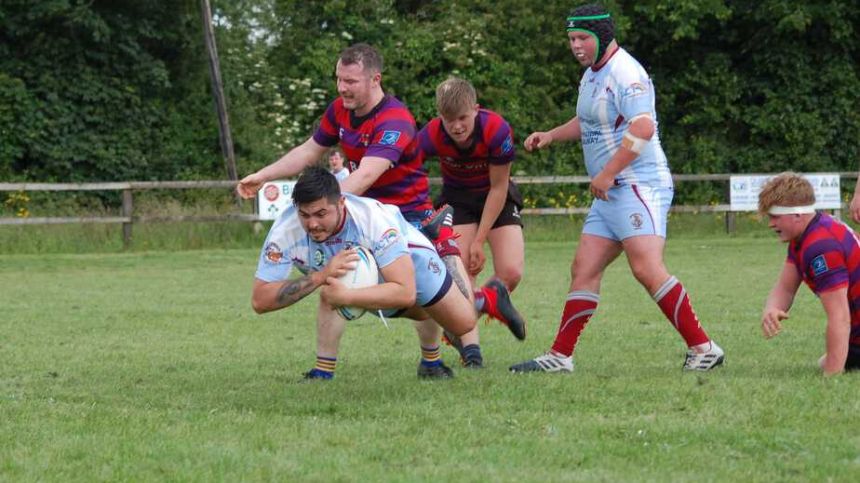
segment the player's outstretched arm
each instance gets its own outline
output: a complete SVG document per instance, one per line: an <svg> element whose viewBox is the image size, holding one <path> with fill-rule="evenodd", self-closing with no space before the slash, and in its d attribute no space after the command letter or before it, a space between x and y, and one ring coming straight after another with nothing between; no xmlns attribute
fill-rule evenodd
<svg viewBox="0 0 860 483"><path fill-rule="evenodd" d="M273 180L290 177L297 175L306 167L321 158L327 149L319 144L311 137L307 141L291 150L275 162L243 178L237 185L237 192L245 199L253 198L265 182Z"/></svg>
<svg viewBox="0 0 860 483"><path fill-rule="evenodd" d="M825 375L833 375L843 372L848 354L849 342L851 327L851 316L848 301L848 294L847 287L820 293L819 297L827 315L827 325L825 338L826 344L826 353L820 365Z"/></svg>
<svg viewBox="0 0 860 483"><path fill-rule="evenodd" d="M408 254L399 257L393 262L379 269L384 282L374 286L357 289L349 289L338 279L330 277L321 291L322 300L332 306L355 306L370 309L402 309L409 308L415 305L416 297L415 272L410 256Z"/></svg>
<svg viewBox="0 0 860 483"><path fill-rule="evenodd" d="M793 264L789 263L785 263L782 271L777 281L771 291L766 301L761 320L762 331L764 336L768 338L774 337L780 332L782 327L781 322L789 317L788 312L793 302L797 290L802 281Z"/></svg>
<svg viewBox="0 0 860 483"><path fill-rule="evenodd" d="M382 176L387 169L391 166L391 161L384 158L369 156L362 157L362 159L358 169L350 173L348 177L341 183L341 187L342 191L358 195L361 195L375 183L378 178Z"/></svg>
<svg viewBox="0 0 860 483"><path fill-rule="evenodd" d="M302 299L311 293L318 287L324 284L328 278L342 276L348 269L353 267L358 258L354 251L344 250L331 259L329 263L320 272L313 272L297 278L283 281L268 282L255 278L252 294L252 304L254 311L260 314L288 307Z"/></svg>
<svg viewBox="0 0 860 483"><path fill-rule="evenodd" d="M562 141L577 140L581 139L581 132L580 123L578 117L575 117L566 123L556 127L547 132L535 132L529 135L524 142L525 150L532 151L536 149L541 149L548 146L555 141Z"/></svg>

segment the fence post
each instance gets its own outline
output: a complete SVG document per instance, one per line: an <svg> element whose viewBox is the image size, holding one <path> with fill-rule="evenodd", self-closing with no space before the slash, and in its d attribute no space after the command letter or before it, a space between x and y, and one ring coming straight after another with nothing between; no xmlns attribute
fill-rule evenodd
<svg viewBox="0 0 860 483"><path fill-rule="evenodd" d="M123 222L122 226L123 238L123 245L124 249L130 248L132 241L133 209L133 194L132 189L128 188L123 190L122 199L122 216L130 219L126 222Z"/></svg>
<svg viewBox="0 0 860 483"><path fill-rule="evenodd" d="M726 234L733 234L735 231L735 213L731 211L725 211L725 218Z"/></svg>
<svg viewBox="0 0 860 483"><path fill-rule="evenodd" d="M733 234L735 231L735 213L730 209L725 212L725 228L727 234ZM731 204L731 179L729 178L727 185L726 183L725 194L726 198Z"/></svg>

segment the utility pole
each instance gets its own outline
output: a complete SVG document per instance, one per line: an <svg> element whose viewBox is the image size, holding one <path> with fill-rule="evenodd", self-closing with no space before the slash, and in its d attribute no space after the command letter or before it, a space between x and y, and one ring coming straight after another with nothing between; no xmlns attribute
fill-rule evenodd
<svg viewBox="0 0 860 483"><path fill-rule="evenodd" d="M226 167L228 178L233 181L238 180L234 149L229 122L226 103L221 76L219 59L212 24L212 15L209 0L201 0L201 10L203 22L204 38L209 60L209 67L215 105L219 121L219 140ZM236 193L236 201L241 207L241 199Z"/></svg>

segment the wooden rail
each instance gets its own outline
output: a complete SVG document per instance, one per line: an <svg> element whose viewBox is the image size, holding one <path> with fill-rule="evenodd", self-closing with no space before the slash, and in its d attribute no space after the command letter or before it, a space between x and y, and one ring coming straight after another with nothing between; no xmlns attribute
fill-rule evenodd
<svg viewBox="0 0 860 483"><path fill-rule="evenodd" d="M25 218L11 217L0 218L0 225L29 225L90 223L103 224L122 224L124 246L128 247L132 243L133 223L189 221L199 222L208 221L260 221L259 215L235 213L219 215L159 216L135 216L133 192L158 189L170 190L189 189L234 189L236 182L227 180L207 180L205 181L169 181L85 183L0 183L0 192L40 191L45 192L76 191L122 191L121 216L103 217L29 217ZM514 176L513 178L519 185L560 184L587 184L591 180L586 176L546 176L530 177ZM718 205L672 206L671 212L703 212L726 213L726 228L728 232L734 232L734 215L729 204L716 204ZM524 208L522 214L545 215L558 215L583 214L588 212L588 207L575 207L571 208ZM729 181L732 174L677 174L673 176L674 182ZM855 172L840 172L839 177L846 179L856 179L859 175ZM431 185L441 185L441 178L431 178Z"/></svg>

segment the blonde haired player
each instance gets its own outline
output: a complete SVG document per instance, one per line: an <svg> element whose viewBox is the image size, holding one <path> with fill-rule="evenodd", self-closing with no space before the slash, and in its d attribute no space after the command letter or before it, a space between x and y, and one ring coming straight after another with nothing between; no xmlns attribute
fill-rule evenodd
<svg viewBox="0 0 860 483"><path fill-rule="evenodd" d="M497 286L504 285L511 293L521 281L524 267L524 243L521 218L522 198L510 175L515 156L512 129L502 116L477 105L477 94L472 84L462 78L452 77L437 85L436 104L439 116L431 120L418 134L419 146L428 160L434 158L440 162L443 184L441 195L435 201L436 206L449 204L453 209L452 219L453 229L463 247L461 255L473 286L485 263L484 246L487 242L493 255L494 276L488 284ZM474 368L484 367L477 328L458 339L448 335L448 339L458 349L464 366ZM525 337L525 326L507 325L520 340Z"/></svg>

